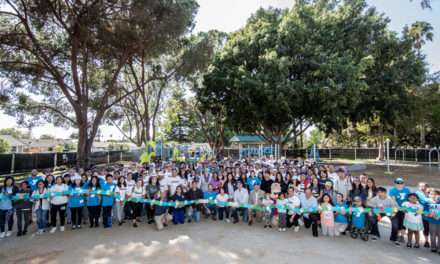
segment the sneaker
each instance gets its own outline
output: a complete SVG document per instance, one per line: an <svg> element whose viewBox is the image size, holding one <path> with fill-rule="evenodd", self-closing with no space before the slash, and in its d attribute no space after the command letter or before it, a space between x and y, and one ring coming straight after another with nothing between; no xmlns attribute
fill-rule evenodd
<svg viewBox="0 0 440 264"><path fill-rule="evenodd" d="M61 226L60 229L61 232L64 232L65 231L65 227L63 226Z"/></svg>
<svg viewBox="0 0 440 264"><path fill-rule="evenodd" d="M252 224L252 220L248 222L248 225L251 226Z"/></svg>
<svg viewBox="0 0 440 264"><path fill-rule="evenodd" d="M278 228L280 229L277 231L282 232L282 228Z"/></svg>
<svg viewBox="0 0 440 264"><path fill-rule="evenodd" d="M264 228L267 228L268 226L269 225L264 225Z"/></svg>
<svg viewBox="0 0 440 264"><path fill-rule="evenodd" d="M425 249L426 248L430 248L430 244L427 240L424 244Z"/></svg>
<svg viewBox="0 0 440 264"><path fill-rule="evenodd" d="M395 246L400 247L400 243L398 241L394 241Z"/></svg>
<svg viewBox="0 0 440 264"><path fill-rule="evenodd" d="M373 241L377 241L379 239L375 236L372 236L371 240Z"/></svg>
<svg viewBox="0 0 440 264"><path fill-rule="evenodd" d="M22 236L22 232L20 231L17 232L17 237L21 237Z"/></svg>
<svg viewBox="0 0 440 264"><path fill-rule="evenodd" d="M420 249L420 246L417 242L414 246L414 248L418 249L419 247Z"/></svg>
<svg viewBox="0 0 440 264"><path fill-rule="evenodd" d="M272 225L269 225L269 228L272 228Z"/></svg>
<svg viewBox="0 0 440 264"><path fill-rule="evenodd" d="M435 249L431 249L432 254L433 253L437 253L437 250Z"/></svg>
<svg viewBox="0 0 440 264"><path fill-rule="evenodd" d="M134 224L133 222L133 227L137 228L138 226L136 222Z"/></svg>
<svg viewBox="0 0 440 264"><path fill-rule="evenodd" d="M229 218L225 218L227 219L225 220L228 224L229 223L231 222Z"/></svg>
<svg viewBox="0 0 440 264"><path fill-rule="evenodd" d="M408 247L406 248L412 248L412 244L408 242L406 246Z"/></svg>
<svg viewBox="0 0 440 264"><path fill-rule="evenodd" d="M77 225L77 229L81 229L81 225Z"/></svg>
<svg viewBox="0 0 440 264"><path fill-rule="evenodd" d="M74 224L72 227L72 230L75 230L76 228L76 226Z"/></svg>
<svg viewBox="0 0 440 264"><path fill-rule="evenodd" d="M10 237L12 235L12 231L7 231L6 236L6 237Z"/></svg>
<svg viewBox="0 0 440 264"><path fill-rule="evenodd" d="M50 230L50 233L55 233L57 229L58 228L54 227Z"/></svg>
<svg viewBox="0 0 440 264"><path fill-rule="evenodd" d="M299 232L299 226L295 226L297 227L294 227L294 231L295 233Z"/></svg>
<svg viewBox="0 0 440 264"><path fill-rule="evenodd" d="M5 231L4 233L3 231L0 235L0 239L4 238L6 235Z"/></svg>
<svg viewBox="0 0 440 264"><path fill-rule="evenodd" d="M282 228L284 229L281 231L286 232L286 228Z"/></svg>

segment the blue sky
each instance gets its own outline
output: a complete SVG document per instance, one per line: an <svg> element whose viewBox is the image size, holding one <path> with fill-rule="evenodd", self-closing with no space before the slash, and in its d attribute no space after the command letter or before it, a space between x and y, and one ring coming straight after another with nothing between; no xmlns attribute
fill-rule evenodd
<svg viewBox="0 0 440 264"><path fill-rule="evenodd" d="M200 7L196 20L197 22L195 31L206 31L212 29L216 29L227 32L234 31L245 25L247 18L260 7L269 7L290 8L293 4L295 0L198 0ZM401 32L403 27L411 24L416 21L426 21L432 24L434 28L434 41L426 45L423 50L427 56L427 60L431 72L440 71L440 0L432 0L432 4L433 10L422 10L418 0L411 2L408 0L366 0L369 4L375 6L379 11L384 13L391 19L390 28L397 32ZM38 137L43 134L51 134L61 138L67 138L75 130L62 128L57 128L49 124L33 129L33 136ZM104 139L120 139L121 135L116 128L102 125L101 129ZM14 119L1 113L0 114L0 128L12 127L16 127Z"/></svg>

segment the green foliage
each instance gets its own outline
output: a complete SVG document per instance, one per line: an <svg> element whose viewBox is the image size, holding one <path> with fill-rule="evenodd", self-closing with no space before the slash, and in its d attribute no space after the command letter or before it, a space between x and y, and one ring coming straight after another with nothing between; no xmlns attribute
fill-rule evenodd
<svg viewBox="0 0 440 264"><path fill-rule="evenodd" d="M143 57L154 58L179 44L179 37L193 28L193 21L199 5L195 0L172 1L166 0L132 1L76 1L16 0L3 2L7 11L0 14L0 20L2 35L0 39L0 77L8 81L0 92L2 106L6 113L16 117L20 124L34 124L40 119L57 125L76 126L79 132L78 153L80 165L87 165L92 144L103 119L109 109L127 96L121 76L124 66L142 53Z"/></svg>
<svg viewBox="0 0 440 264"><path fill-rule="evenodd" d="M15 128L5 128L0 130L0 135L9 135L17 139L29 139L29 134L23 132Z"/></svg>
<svg viewBox="0 0 440 264"><path fill-rule="evenodd" d="M389 48L385 46L376 46L378 42L388 39L398 41L387 29L388 19L379 14L372 8L367 8L365 0L344 1L336 5L331 1L298 1L290 11L271 9L265 10L261 9L249 19L246 26L232 35L223 50L216 58L205 78L205 89L198 90L198 97L204 107L209 109L211 105L225 107L228 124L235 130L263 135L268 139L288 139L291 134L300 134L299 126L305 122L313 123L326 130L344 127L348 116L356 112L358 104L369 89L365 76L384 64L376 62L375 53L369 52ZM410 56L408 60L414 59Z"/></svg>
<svg viewBox="0 0 440 264"><path fill-rule="evenodd" d="M2 153L9 152L10 150L10 146L8 142L6 140L0 139L0 153Z"/></svg>
<svg viewBox="0 0 440 264"><path fill-rule="evenodd" d="M65 145L59 144L55 146L53 150L53 151L57 153L61 153L64 152L65 149L64 146Z"/></svg>

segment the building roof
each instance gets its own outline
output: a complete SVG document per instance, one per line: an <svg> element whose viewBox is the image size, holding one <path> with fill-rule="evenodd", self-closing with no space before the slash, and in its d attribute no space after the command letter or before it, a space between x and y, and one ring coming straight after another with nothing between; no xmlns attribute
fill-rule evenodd
<svg viewBox="0 0 440 264"><path fill-rule="evenodd" d="M258 142L265 143L266 141L263 137L256 135L235 135L228 141L235 143L239 143L254 142Z"/></svg>
<svg viewBox="0 0 440 264"><path fill-rule="evenodd" d="M30 141L29 147L40 147L45 148L45 147L49 148L54 147L58 145L71 144L72 142L71 140L67 139L35 139Z"/></svg>
<svg viewBox="0 0 440 264"><path fill-rule="evenodd" d="M10 135L0 135L0 139L2 139L9 143L10 146L13 147L23 146L27 145L26 143L18 139L17 139Z"/></svg>

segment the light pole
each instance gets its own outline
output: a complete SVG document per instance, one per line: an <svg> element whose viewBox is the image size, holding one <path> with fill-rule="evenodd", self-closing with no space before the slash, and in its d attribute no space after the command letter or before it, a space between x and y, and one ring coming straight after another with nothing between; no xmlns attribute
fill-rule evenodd
<svg viewBox="0 0 440 264"><path fill-rule="evenodd" d="M387 172L390 173L389 155L389 149L390 139L387 138L386 141L386 160L387 168Z"/></svg>

